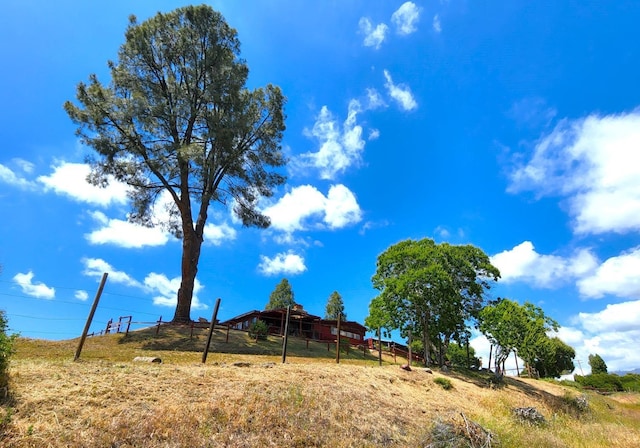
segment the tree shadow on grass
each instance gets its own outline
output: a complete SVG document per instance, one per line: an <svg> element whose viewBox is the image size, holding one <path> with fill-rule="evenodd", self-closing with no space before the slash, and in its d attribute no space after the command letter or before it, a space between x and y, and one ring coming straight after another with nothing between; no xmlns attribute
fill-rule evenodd
<svg viewBox="0 0 640 448"><path fill-rule="evenodd" d="M446 371L441 371L442 374L483 388L490 388L499 389L510 387L520 390L528 396L544 404L555 411L561 411L572 416L577 417L584 415L586 410L575 397L567 391L561 396L553 394L517 378L511 377L503 377L497 381L495 374L489 372L460 369L450 370Z"/></svg>

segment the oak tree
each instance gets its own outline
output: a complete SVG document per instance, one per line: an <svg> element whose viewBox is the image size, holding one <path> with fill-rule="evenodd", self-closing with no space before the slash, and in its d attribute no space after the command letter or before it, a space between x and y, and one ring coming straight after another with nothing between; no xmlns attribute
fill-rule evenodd
<svg viewBox="0 0 640 448"><path fill-rule="evenodd" d="M259 198L272 195L275 187L284 183L286 178L276 169L286 164L280 144L285 127L284 98L279 88L272 85L251 90L245 87L248 75L248 65L240 56L240 45L236 31L227 24L222 15L206 5L182 7L166 14L160 13L141 23L132 16L116 61L108 62L112 78L108 85L103 84L92 74L88 82L77 85L77 103L65 102L66 112L78 126L77 133L84 143L95 150L89 182L103 187L113 178L129 185L132 210L129 220L147 225L162 225L182 240L181 281L173 320L179 322L189 321L193 290L210 206L217 203L229 206L245 226L269 227L271 221L258 208ZM154 213L154 205L162 194L168 195L171 206L163 213Z"/></svg>
<svg viewBox="0 0 640 448"><path fill-rule="evenodd" d="M376 273L372 278L373 286L381 292L370 304L370 314L365 323L370 329L374 324L391 330L398 329L404 337L410 334L422 336L425 364L430 362L432 345L435 337L441 342L441 352L446 352L446 347L452 339L461 340L467 329L467 323L477 315L484 303L485 292L500 275L498 269L491 264L488 256L480 249L470 245L456 246L445 243L437 244L432 239L423 239L418 241L406 240L392 246L378 256Z"/></svg>

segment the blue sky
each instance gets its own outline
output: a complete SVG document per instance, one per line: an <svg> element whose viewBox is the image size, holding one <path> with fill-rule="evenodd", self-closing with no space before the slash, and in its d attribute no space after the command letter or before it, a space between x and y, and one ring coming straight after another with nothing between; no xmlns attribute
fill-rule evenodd
<svg viewBox="0 0 640 448"><path fill-rule="evenodd" d="M588 353L599 353L613 371L640 367L640 83L640 2L494 1L282 1L219 1L211 3L239 33L243 55L250 68L249 87L278 84L287 97L287 127L282 144L289 158L288 183L261 207L273 219L270 230L243 229L224 207L212 208L201 260L192 318L210 317L215 299L221 297L220 319L263 307L283 276L290 280L297 300L311 313L321 315L332 290L342 294L348 318L363 322L376 291L370 286L377 255L401 239L430 237L439 242L476 245L489 254L503 275L489 295L536 303L561 324L560 337L574 347L586 374ZM171 1L139 2L52 2L8 1L0 18L1 59L0 158L0 264L0 307L8 312L11 328L28 337L61 339L79 336L103 271L111 273L91 330L101 330L109 319L132 314L137 322L172 318L180 271L180 242L159 229L138 228L127 222L126 187L114 184L102 191L86 184L85 157L92 152L80 144L62 105L75 97L75 86L94 72L106 84L109 80L107 61L115 58L131 13L141 21L160 11L169 11L185 4ZM472 343L487 360L488 343L480 336Z"/></svg>

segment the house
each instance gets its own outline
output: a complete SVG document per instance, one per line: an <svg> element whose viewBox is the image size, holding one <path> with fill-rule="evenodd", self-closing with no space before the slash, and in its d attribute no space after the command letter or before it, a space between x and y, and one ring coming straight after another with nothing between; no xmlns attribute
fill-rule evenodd
<svg viewBox="0 0 640 448"><path fill-rule="evenodd" d="M337 333L337 320L324 320L319 316L312 315L306 312L301 305L297 304L290 309L288 331L289 335L320 341L335 341ZM269 334L284 335L287 308L260 311L256 310L250 311L220 323L220 325L226 325L239 330L248 330L251 324L258 320L265 322L268 327ZM364 326L354 321L340 321L340 333L343 338L348 338L352 345L361 345L364 341L366 330Z"/></svg>

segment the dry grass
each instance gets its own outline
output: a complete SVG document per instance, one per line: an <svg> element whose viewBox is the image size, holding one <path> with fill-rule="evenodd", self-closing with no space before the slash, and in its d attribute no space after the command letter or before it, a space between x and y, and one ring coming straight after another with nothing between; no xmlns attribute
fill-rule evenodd
<svg viewBox="0 0 640 448"><path fill-rule="evenodd" d="M434 422L456 422L462 414L494 433L502 446L569 447L640 447L640 400L638 395L601 396L588 394L590 409L587 413L577 411L571 401L579 392L554 384L538 381L508 379L504 388L490 388L482 374L438 373L430 374L416 368L410 373L388 363L380 368L373 357L353 352L338 366L324 344L306 348L306 341L291 339L287 364L280 363L279 340L251 342L244 333L232 333L229 344L223 342L224 332L214 338L214 349L204 366L201 362L203 339L193 340L184 332L177 331L155 338L140 332L123 341L121 334L88 339L80 361L72 362L76 341L60 342L21 340L11 368L11 393L0 409L0 445L10 447L321 447L386 447L429 446ZM540 427L523 424L512 417L511 408L535 406L549 422ZM161 356L163 364L132 363L134 356ZM447 376L454 388L446 390L434 383L434 378ZM227 350L245 353L221 353L223 345Z"/></svg>

